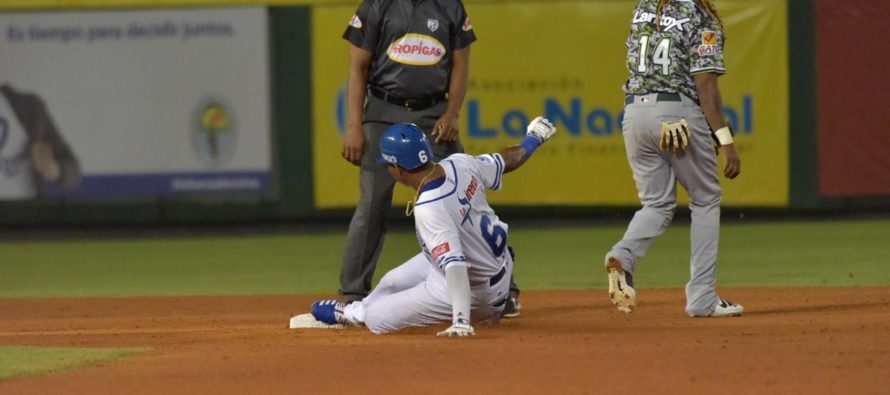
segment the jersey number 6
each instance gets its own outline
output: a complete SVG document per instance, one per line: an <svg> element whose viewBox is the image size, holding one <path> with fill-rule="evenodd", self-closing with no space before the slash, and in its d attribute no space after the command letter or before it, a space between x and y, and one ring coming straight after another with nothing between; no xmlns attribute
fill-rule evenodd
<svg viewBox="0 0 890 395"><path fill-rule="evenodd" d="M497 225L492 225L490 218L486 215L482 215L480 223L481 233L483 237L492 250L495 257L499 257L503 254L507 241L507 233L505 229Z"/></svg>

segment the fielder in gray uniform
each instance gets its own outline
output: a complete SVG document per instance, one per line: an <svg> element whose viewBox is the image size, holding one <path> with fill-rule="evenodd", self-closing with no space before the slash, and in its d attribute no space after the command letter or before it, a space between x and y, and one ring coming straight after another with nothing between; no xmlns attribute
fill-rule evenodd
<svg viewBox="0 0 890 395"><path fill-rule="evenodd" d="M632 276L640 258L644 256L655 237L662 234L671 221L676 207L676 185L678 180L689 194L691 215L691 278L686 287L686 312L691 316L736 316L742 314L743 307L720 298L715 291L717 254L719 237L721 192L717 167L717 150L725 160L723 175L731 180L740 174L740 161L733 144L732 134L724 119L717 77L724 73L722 23L709 0L641 0L635 10L627 43L628 52L627 65L629 77L623 89L626 94L623 131L628 159L643 208L636 212L623 237L605 256L610 298L619 310L629 313L635 307L636 299Z"/></svg>
<svg viewBox="0 0 890 395"><path fill-rule="evenodd" d="M342 37L349 42L350 68L347 86L347 124L342 151L343 158L361 168L360 181L361 196L350 223L340 277L340 295L347 303L361 300L368 295L379 255L382 249L395 181L385 167L375 161L380 151L377 143L385 130L396 123L414 123L423 130L431 144L433 159L439 161L452 154L464 152L458 136L457 124L467 87L470 45L477 39L462 2L458 0L363 0ZM518 289L512 284L506 316L519 315Z"/></svg>

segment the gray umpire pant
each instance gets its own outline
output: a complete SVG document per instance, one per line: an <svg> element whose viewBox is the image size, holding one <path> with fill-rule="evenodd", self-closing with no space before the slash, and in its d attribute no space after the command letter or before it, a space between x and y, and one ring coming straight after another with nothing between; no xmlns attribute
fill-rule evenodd
<svg viewBox="0 0 890 395"><path fill-rule="evenodd" d="M382 250L386 228L387 217L391 210L393 189L395 181L389 173L385 164L378 164L376 159L379 154L379 141L385 130L395 123L414 123L425 132L430 142L434 159L437 162L452 154L464 151L459 140L439 144L435 143L431 135L435 123L447 109L447 102L443 102L429 108L418 111L410 111L403 107L386 102L369 95L364 109L363 128L365 146L360 173L360 198L350 223L340 277L340 293L345 301L349 302L361 299L368 295L379 255Z"/></svg>
<svg viewBox="0 0 890 395"><path fill-rule="evenodd" d="M699 105L685 95L674 96L659 94L633 96L633 103L626 104L623 131L627 156L642 206L635 214L622 239L606 254L606 262L610 256L619 259L624 270L634 272L638 260L645 255L655 237L662 234L671 221L676 207L676 182L680 182L690 197L691 223L691 256L690 265L691 277L686 287L686 312L690 315L706 315L712 312L718 300L715 288L720 219L721 192L717 170L717 161L709 126ZM678 155L662 152L660 148L661 123L675 121L681 118L687 119L691 131L689 146L685 153Z"/></svg>

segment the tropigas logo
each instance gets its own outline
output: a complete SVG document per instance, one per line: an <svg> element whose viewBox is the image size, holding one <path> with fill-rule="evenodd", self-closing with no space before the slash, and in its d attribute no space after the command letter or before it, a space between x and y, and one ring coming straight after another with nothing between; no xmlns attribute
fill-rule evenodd
<svg viewBox="0 0 890 395"><path fill-rule="evenodd" d="M234 152L236 140L236 129L232 111L219 100L207 100L202 103L196 112L192 136L192 145L201 160L210 165L220 165L228 161Z"/></svg>
<svg viewBox="0 0 890 395"><path fill-rule="evenodd" d="M446 52L444 45L433 37L425 35L409 33L395 41L391 44L387 50L387 56L393 61L405 64L414 65L433 65L439 62L444 56Z"/></svg>

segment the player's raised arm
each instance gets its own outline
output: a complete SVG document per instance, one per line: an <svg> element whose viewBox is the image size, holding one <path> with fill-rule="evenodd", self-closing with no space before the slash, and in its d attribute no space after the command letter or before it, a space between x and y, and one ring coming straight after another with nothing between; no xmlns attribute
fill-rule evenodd
<svg viewBox="0 0 890 395"><path fill-rule="evenodd" d="M552 138L556 131L555 126L547 119L539 116L530 123L527 128L527 135L523 141L517 145L506 147L498 152L502 157L504 161L504 169L503 173L508 173L520 167L540 145Z"/></svg>

